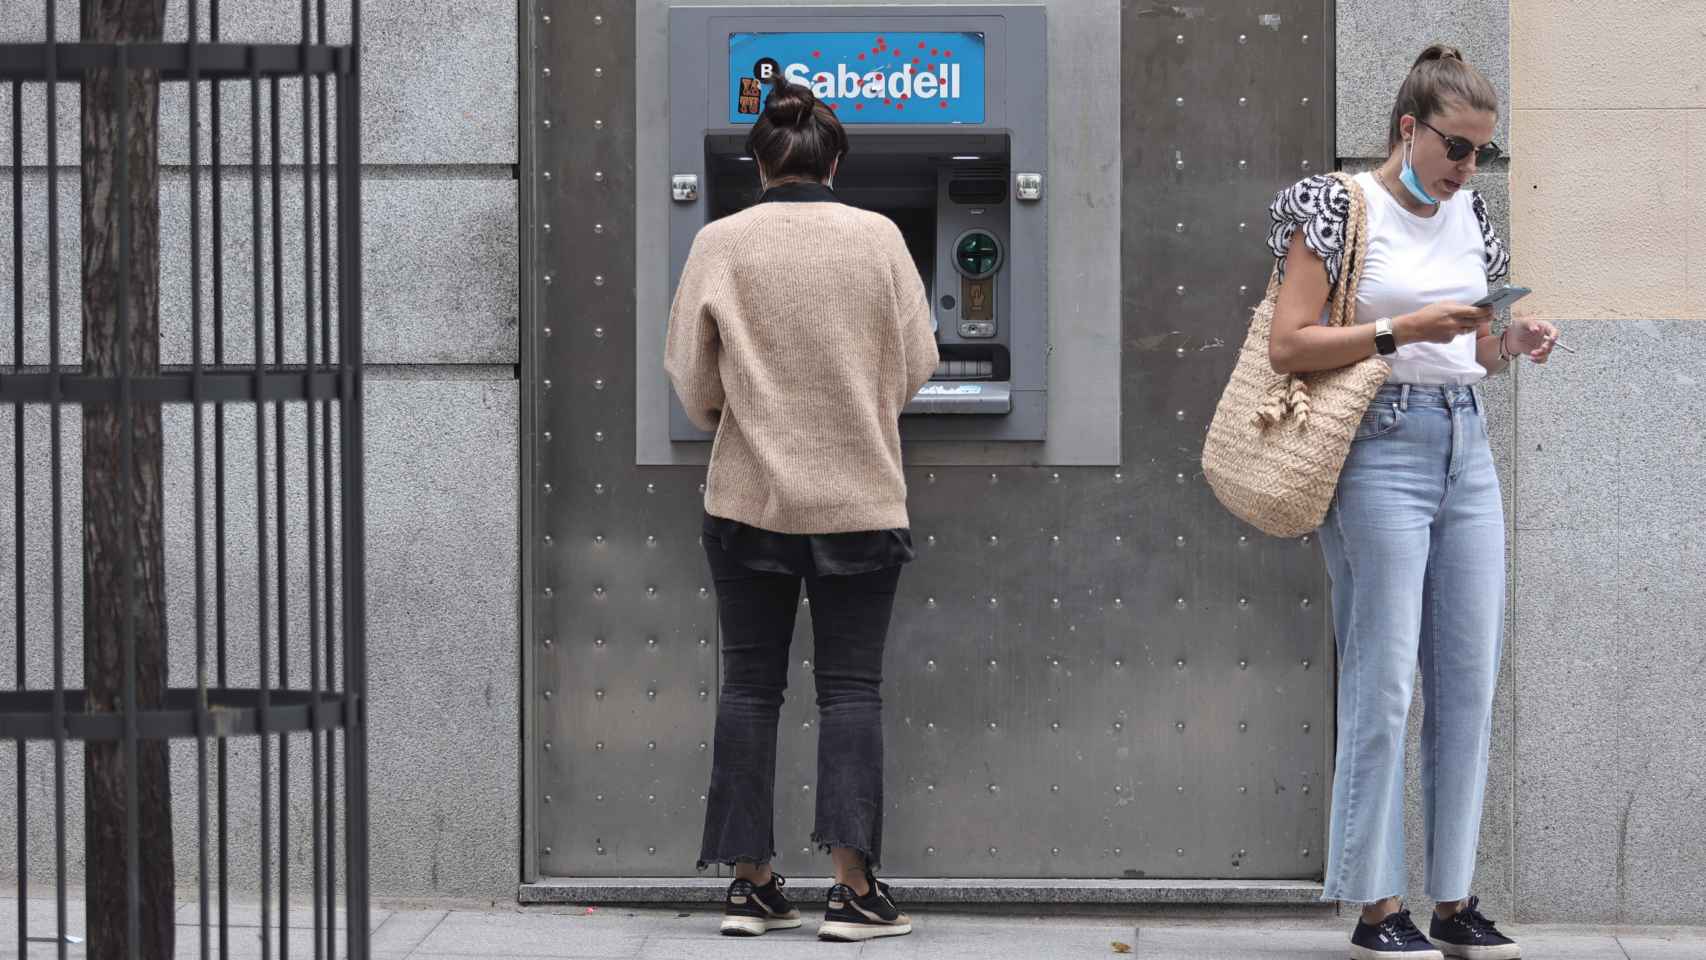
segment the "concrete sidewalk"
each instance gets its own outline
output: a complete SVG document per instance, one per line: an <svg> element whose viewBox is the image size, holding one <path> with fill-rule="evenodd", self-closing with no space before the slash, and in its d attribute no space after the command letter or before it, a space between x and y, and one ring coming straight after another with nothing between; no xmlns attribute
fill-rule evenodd
<svg viewBox="0 0 1706 960"><path fill-rule="evenodd" d="M807 913L804 927L755 939L723 938L715 934L719 911L708 906L680 909L485 904L457 906L375 903L371 949L376 960L588 960L608 958L647 960L706 960L758 958L891 958L910 960L981 958L1135 957L1150 960L1335 960L1346 957L1349 922L1324 910L1163 909L1073 916L1009 907L982 913L911 908L916 928L913 935L864 944L828 944L815 940L816 918ZM1706 960L1706 928L1598 928L1509 924L1529 960ZM260 960L259 909L250 905L232 909L230 935L232 960ZM298 905L290 912L290 956L312 957L312 912ZM199 913L191 903L179 909L178 958L199 958ZM0 958L17 958L16 894L0 902ZM30 935L50 941L54 914L52 900L32 900L29 905ZM52 942L31 942L29 956L49 960L55 951ZM72 931L82 935L81 904L70 910ZM270 956L279 958L277 929L273 930ZM79 943L67 951L76 960L86 954Z"/></svg>
<svg viewBox="0 0 1706 960"><path fill-rule="evenodd" d="M706 909L687 911L592 908L595 912L543 914L531 907L522 913L397 913L376 931L374 945L416 960L436 960L443 956L590 958L624 957L645 960L710 960L714 958L907 958L911 960L947 960L951 958L1048 958L1121 956L1118 943L1131 947L1129 956L1151 960L1292 960L1346 958L1349 926L1337 918L1224 920L1147 918L1140 924L1114 917L1076 917L1052 915L939 913L913 908L914 934L860 945L824 943L815 940L816 918L809 915L801 930L772 933L756 940L718 937L714 934L719 913ZM1540 960L1703 960L1706 956L1706 931L1666 931L1660 934L1549 927L1521 930L1526 956Z"/></svg>

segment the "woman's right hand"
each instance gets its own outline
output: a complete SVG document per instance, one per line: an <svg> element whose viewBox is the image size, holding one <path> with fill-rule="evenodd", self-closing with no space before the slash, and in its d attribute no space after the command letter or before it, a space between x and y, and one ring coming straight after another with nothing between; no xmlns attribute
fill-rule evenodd
<svg viewBox="0 0 1706 960"><path fill-rule="evenodd" d="M1442 301L1425 307L1418 311L1394 319L1394 333L1401 344L1422 342L1449 343L1464 334L1476 332L1482 324L1490 324L1494 317L1492 310L1450 301Z"/></svg>

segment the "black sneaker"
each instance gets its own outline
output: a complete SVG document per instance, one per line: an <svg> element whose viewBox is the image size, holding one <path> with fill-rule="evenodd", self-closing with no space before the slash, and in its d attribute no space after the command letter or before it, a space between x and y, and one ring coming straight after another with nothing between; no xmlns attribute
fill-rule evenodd
<svg viewBox="0 0 1706 960"><path fill-rule="evenodd" d="M770 930L799 928L802 924L800 914L781 890L787 881L779 874L774 873L769 883L761 887L742 879L734 880L726 893L724 917L721 924L721 933L730 936L758 936Z"/></svg>
<svg viewBox="0 0 1706 960"><path fill-rule="evenodd" d="M1395 957L1404 960L1444 960L1443 954L1429 944L1428 940L1414 924L1408 909L1391 914L1376 924L1371 925L1360 920L1351 938L1351 960L1390 960Z"/></svg>
<svg viewBox="0 0 1706 960"><path fill-rule="evenodd" d="M1441 919L1436 912L1431 922L1428 939L1448 957L1470 960L1519 960L1520 946L1497 930L1493 921L1483 916L1478 910L1479 898L1471 896L1467 907L1448 919Z"/></svg>
<svg viewBox="0 0 1706 960"><path fill-rule="evenodd" d="M855 894L851 887L837 883L829 890L824 918L817 936L824 941L858 942L876 938L903 935L911 932L910 918L896 907L892 899L890 888L867 872L868 893L862 897Z"/></svg>

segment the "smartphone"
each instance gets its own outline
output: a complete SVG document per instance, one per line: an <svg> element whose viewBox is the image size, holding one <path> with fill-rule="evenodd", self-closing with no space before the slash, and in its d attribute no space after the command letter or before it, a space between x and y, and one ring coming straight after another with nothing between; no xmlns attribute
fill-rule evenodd
<svg viewBox="0 0 1706 960"><path fill-rule="evenodd" d="M1533 291L1529 288L1518 286L1508 285L1490 293L1473 305L1479 308L1486 308L1494 310L1501 310L1507 308Z"/></svg>

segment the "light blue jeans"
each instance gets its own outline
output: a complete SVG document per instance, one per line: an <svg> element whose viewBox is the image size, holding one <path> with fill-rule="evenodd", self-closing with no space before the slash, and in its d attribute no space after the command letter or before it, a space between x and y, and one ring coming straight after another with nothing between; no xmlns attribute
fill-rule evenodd
<svg viewBox="0 0 1706 960"><path fill-rule="evenodd" d="M1493 698L1501 654L1505 584L1505 531L1500 490L1477 391L1468 387L1430 387L1389 384L1379 392L1359 428L1320 536L1330 575L1339 670L1336 756L1324 899L1363 904L1402 894L1406 888L1404 821L1405 734L1415 674L1420 667L1425 705L1421 747L1423 821L1426 833L1425 894L1440 902L1470 895L1484 798Z"/></svg>

